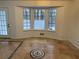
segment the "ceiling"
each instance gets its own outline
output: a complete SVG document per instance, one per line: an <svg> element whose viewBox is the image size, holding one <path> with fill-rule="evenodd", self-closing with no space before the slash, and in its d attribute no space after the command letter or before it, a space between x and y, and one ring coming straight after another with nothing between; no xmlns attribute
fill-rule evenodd
<svg viewBox="0 0 79 59"><path fill-rule="evenodd" d="M0 0L1 1L73 1L71 0Z"/></svg>

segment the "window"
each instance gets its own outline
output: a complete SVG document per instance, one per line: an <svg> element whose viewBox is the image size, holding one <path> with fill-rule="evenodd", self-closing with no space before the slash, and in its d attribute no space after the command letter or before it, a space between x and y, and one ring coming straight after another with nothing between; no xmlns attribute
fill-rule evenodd
<svg viewBox="0 0 79 59"><path fill-rule="evenodd" d="M0 35L8 35L7 30L7 15L5 10L1 9L0 12Z"/></svg>
<svg viewBox="0 0 79 59"><path fill-rule="evenodd" d="M23 22L24 25L23 28L24 26L24 30L29 30L31 25L30 22L30 9L28 8L24 8L23 13L24 24Z"/></svg>
<svg viewBox="0 0 79 59"><path fill-rule="evenodd" d="M23 28L24 28L24 30L30 30L31 28L32 27L32 29L34 29L34 30L46 30L47 27L46 27L46 24L45 23L46 21L48 21L48 29L49 31L55 31L55 25L56 25L55 19L56 20L56 8L46 8L44 9L44 8L24 8L24 10L23 10L24 23L23 24L24 24L24 27ZM31 23L32 23L33 26L31 26ZM46 13L48 16L45 15ZM48 17L48 19L45 18ZM33 17L33 19L31 17ZM31 20L33 21L31 22ZM32 11L30 12L30 11ZM33 15L31 16L31 15ZM47 11L48 10L48 11ZM46 27L46 28L45 28Z"/></svg>
<svg viewBox="0 0 79 59"><path fill-rule="evenodd" d="M37 30L44 30L45 28L45 16L44 13L45 15L45 10L43 9L34 9L34 29Z"/></svg>
<svg viewBox="0 0 79 59"><path fill-rule="evenodd" d="M48 27L49 27L48 30L51 31L55 31L55 26L56 14L56 9L54 8L50 9L49 10L49 14Z"/></svg>

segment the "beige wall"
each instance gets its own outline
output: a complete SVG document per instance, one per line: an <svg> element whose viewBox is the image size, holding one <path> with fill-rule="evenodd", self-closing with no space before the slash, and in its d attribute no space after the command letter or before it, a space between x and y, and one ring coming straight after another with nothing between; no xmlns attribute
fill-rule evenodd
<svg viewBox="0 0 79 59"><path fill-rule="evenodd" d="M9 18L10 29L9 27L10 31L9 30L10 34L9 37L10 35L10 37L15 39L18 38L34 37L41 37L39 36L43 37L46 37L58 39L62 39L62 37L64 30L64 24L63 26L64 22L65 14L68 6L70 2L71 1L0 1L0 7L8 7L6 8L10 11L8 11L9 15L8 19ZM56 32L50 32L46 30L47 31L32 31L34 30L28 31L23 31L23 26L22 28L23 24L23 20L22 11L22 7L27 7L28 6L39 6L43 7L47 6L45 7L56 6L63 6L59 8L57 8L56 26ZM45 33L45 35L43 36L40 35L40 33Z"/></svg>
<svg viewBox="0 0 79 59"><path fill-rule="evenodd" d="M65 21L65 30L64 35L65 33L64 38L70 41L78 48L79 48L79 0L75 0L70 4L68 9L69 9L66 16Z"/></svg>

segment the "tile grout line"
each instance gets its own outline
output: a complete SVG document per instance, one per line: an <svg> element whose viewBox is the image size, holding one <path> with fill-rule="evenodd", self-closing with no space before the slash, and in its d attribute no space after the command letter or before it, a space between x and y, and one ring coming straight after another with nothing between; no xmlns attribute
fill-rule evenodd
<svg viewBox="0 0 79 59"><path fill-rule="evenodd" d="M22 45L23 41L21 41L21 43L19 45L13 52L8 58L9 59L13 58L12 57L21 45Z"/></svg>

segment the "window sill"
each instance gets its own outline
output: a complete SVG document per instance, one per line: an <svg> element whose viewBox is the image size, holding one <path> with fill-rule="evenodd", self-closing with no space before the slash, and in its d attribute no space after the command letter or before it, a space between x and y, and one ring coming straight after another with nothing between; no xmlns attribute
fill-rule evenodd
<svg viewBox="0 0 79 59"><path fill-rule="evenodd" d="M55 31L43 30L23 30L23 32L35 31L39 31L46 32L52 32L56 33L56 29Z"/></svg>

